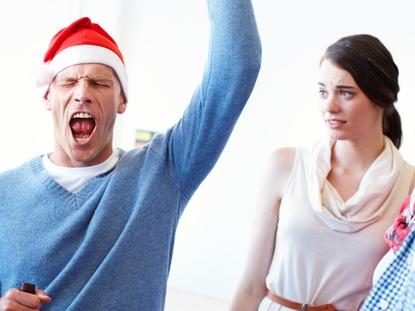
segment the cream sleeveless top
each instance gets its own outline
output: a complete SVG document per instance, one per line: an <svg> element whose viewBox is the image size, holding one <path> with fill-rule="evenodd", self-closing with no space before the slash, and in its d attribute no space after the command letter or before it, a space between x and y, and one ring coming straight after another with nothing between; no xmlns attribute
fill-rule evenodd
<svg viewBox="0 0 415 311"><path fill-rule="evenodd" d="M330 169L330 159L331 147L329 143L320 142L308 149L297 149L292 171L284 191L280 209L274 256L266 280L266 286L270 291L290 300L317 305L331 303L339 310L358 310L372 286L372 275L377 263L389 249L383 239L384 233L392 222L404 197L410 192L410 186L415 169L404 161L389 139L385 137L385 149L372 164L363 177L356 193L345 202L326 179ZM275 303L265 297L260 304L259 311L272 311L291 310Z"/></svg>

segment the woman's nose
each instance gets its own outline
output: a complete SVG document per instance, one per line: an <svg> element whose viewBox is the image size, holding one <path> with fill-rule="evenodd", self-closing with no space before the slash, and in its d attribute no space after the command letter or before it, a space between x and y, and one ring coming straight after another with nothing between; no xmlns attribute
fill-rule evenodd
<svg viewBox="0 0 415 311"><path fill-rule="evenodd" d="M328 112L334 113L339 111L340 107L338 100L336 97L337 96L329 95L324 101L323 105L323 109Z"/></svg>

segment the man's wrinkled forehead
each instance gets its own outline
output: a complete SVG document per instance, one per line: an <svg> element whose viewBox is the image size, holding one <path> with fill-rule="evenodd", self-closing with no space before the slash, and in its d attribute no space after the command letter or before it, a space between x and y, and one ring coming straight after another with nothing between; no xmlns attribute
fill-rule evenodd
<svg viewBox="0 0 415 311"><path fill-rule="evenodd" d="M78 64L70 66L64 69L57 73L55 80L66 78L78 79L83 78L87 78L97 80L107 79L108 80L119 80L116 74L112 68L106 65L101 64L97 64Z"/></svg>

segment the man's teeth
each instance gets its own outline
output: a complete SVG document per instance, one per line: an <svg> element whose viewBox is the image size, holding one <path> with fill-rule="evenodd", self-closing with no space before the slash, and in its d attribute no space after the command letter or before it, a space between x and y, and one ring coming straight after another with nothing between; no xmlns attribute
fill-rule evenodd
<svg viewBox="0 0 415 311"><path fill-rule="evenodd" d="M74 113L73 118L93 118L91 117L93 116L88 113L84 112L80 112L75 114Z"/></svg>

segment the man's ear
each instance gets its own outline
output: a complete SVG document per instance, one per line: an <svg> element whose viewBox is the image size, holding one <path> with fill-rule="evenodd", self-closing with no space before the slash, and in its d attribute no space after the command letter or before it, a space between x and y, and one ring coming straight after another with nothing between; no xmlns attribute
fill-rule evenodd
<svg viewBox="0 0 415 311"><path fill-rule="evenodd" d="M49 99L50 94L49 89L45 92L45 93L43 97L43 103L46 110L49 111L53 108L52 107L51 103Z"/></svg>
<svg viewBox="0 0 415 311"><path fill-rule="evenodd" d="M121 93L120 100L117 113L120 114L124 113L127 107L127 101L124 95L122 94Z"/></svg>

